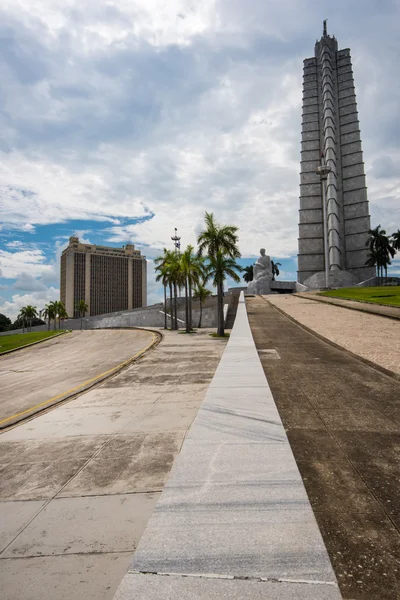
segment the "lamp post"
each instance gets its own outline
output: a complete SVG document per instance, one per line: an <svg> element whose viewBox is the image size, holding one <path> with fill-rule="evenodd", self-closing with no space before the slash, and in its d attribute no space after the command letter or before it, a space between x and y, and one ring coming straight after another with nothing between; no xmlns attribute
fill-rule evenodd
<svg viewBox="0 0 400 600"><path fill-rule="evenodd" d="M171 237L171 240L174 242L175 250L176 251L180 250L180 243L181 237L177 235L177 228L175 228L175 232L174 236Z"/></svg>
<svg viewBox="0 0 400 600"><path fill-rule="evenodd" d="M325 275L325 287L328 288L329 286L329 257L328 234L327 209L326 202L326 183L329 173L333 170L329 166L325 164L324 157L322 154L322 164L316 168L316 173L320 176L322 191L323 222L324 244L324 253Z"/></svg>

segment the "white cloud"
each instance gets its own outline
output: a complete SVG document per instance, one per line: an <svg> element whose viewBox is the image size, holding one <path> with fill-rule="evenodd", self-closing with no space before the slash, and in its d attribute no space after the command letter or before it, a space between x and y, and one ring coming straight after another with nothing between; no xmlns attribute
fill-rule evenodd
<svg viewBox="0 0 400 600"><path fill-rule="evenodd" d="M12 289L26 291L42 291L47 290L47 286L43 282L38 279L27 273L18 274L15 282L12 286Z"/></svg>
<svg viewBox="0 0 400 600"><path fill-rule="evenodd" d="M29 274L34 277L38 277L45 273L52 272L53 267L45 262L46 258L44 254L41 250L38 249L34 250L24 250L13 252L11 252L0 250L0 262L2 269L2 277L10 279L15 279L20 273L29 271Z"/></svg>
<svg viewBox="0 0 400 600"><path fill-rule="evenodd" d="M195 242L203 224L204 210L213 211L218 221L238 224L242 255L257 256L260 246L279 259L297 254L302 59L313 54L314 39L321 34L321 23L329 6L326 0L288 0L284 3L255 0L206 0L197 3L181 0L98 1L56 0L4 0L2 6L4 41L0 124L3 140L0 150L0 200L5 228L34 233L38 225L77 219L107 222L108 241L123 243L131 239L150 259L171 243L174 227L178 227L184 245ZM400 226L400 159L397 145L400 133L399 88L393 84L392 69L400 50L397 33L398 9L394 3L383 3L378 14L375 1L365 0L362 10L344 0L338 0L328 26L342 47L351 46L373 225L381 223L389 233ZM49 285L58 277L58 262L12 241L5 251L4 277L26 273ZM82 227L80 237L88 243L93 232ZM56 241L56 260L66 244L60 239ZM127 220L137 218L137 224L126 225Z"/></svg>
<svg viewBox="0 0 400 600"><path fill-rule="evenodd" d="M0 304L0 313L4 314L12 320L16 319L22 307L29 305L36 306L38 310L44 309L45 304L51 301L59 299L59 289L51 287L43 291L39 291L28 294L16 294L12 296L11 300L7 300Z"/></svg>

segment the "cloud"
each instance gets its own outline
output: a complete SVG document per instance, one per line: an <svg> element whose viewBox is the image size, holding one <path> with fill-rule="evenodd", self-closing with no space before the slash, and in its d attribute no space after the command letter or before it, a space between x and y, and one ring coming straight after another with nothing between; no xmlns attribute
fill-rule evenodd
<svg viewBox="0 0 400 600"><path fill-rule="evenodd" d="M29 291L43 291L48 289L44 282L38 279L27 273L20 273L17 277L15 282L11 287L16 290Z"/></svg>
<svg viewBox="0 0 400 600"><path fill-rule="evenodd" d="M40 226L77 220L105 223L105 238L111 243L133 242L152 260L170 241L177 226L184 245L194 243L203 226L204 210L213 211L219 222L238 224L242 256L256 256L261 246L278 259L297 255L302 59L313 55L314 40L321 35L321 22L331 7L326 0L288 0L284 3L255 0L205 0L199 4L183 0L94 1L32 0L4 0L0 20L0 55L1 85L0 199L4 224L2 231L18 232L23 240L40 236ZM397 31L399 8L395 2L366 0L361 13L355 3L338 0L327 26L337 36L341 48L351 46L372 220L390 231L399 228L400 158L398 150L400 88L393 83L393 67L400 52ZM46 285L56 285L59 256L65 244L58 238L55 249L56 257L11 241L4 249L4 276L12 279L25 272ZM94 239L96 227L88 230L86 222L79 233L85 242Z"/></svg>
<svg viewBox="0 0 400 600"><path fill-rule="evenodd" d="M5 300L0 306L0 313L6 315L12 320L16 319L22 307L29 305L36 306L40 311L48 302L59 299L59 289L52 287L46 289L46 291L34 291L36 292L21 295L16 293L10 300Z"/></svg>
<svg viewBox="0 0 400 600"><path fill-rule="evenodd" d="M20 273L29 271L31 276L41 276L42 274L52 272L53 267L45 262L46 258L44 254L40 249L34 250L22 250L14 252L11 252L0 250L0 263L2 266L2 278L13 279L18 277Z"/></svg>

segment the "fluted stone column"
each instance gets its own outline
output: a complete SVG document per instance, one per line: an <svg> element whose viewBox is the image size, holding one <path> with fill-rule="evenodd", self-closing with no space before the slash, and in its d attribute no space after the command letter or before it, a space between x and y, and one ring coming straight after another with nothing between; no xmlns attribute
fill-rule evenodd
<svg viewBox="0 0 400 600"><path fill-rule="evenodd" d="M301 162L300 189L298 281L306 284L311 277L315 288L323 284L325 264L323 248L324 228L321 185L326 185L326 197L329 277L333 285L347 284L352 281L357 282L374 276L374 269L365 267L368 251L366 247L370 225L359 125L350 53L348 49L338 50L337 39L328 35L324 23L324 34L315 46L315 57L304 60ZM321 181L315 170L324 162L331 170L326 183Z"/></svg>

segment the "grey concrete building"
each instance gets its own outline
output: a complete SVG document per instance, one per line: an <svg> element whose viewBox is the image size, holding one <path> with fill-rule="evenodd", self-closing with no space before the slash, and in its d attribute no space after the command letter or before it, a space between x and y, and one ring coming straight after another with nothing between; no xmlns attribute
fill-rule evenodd
<svg viewBox="0 0 400 600"><path fill-rule="evenodd" d="M311 287L324 287L327 281L332 286L353 285L374 276L374 269L365 266L368 252L366 244L370 227L370 219L352 65L349 49L338 50L338 41L327 34L325 21L323 35L315 45L315 56L304 60L299 225L298 282Z"/></svg>
<svg viewBox="0 0 400 600"><path fill-rule="evenodd" d="M147 306L147 268L146 258L131 244L119 248L102 246L80 243L78 237L70 237L68 246L62 253L60 265L60 295L69 316L79 317L76 306L81 300L85 300L89 310L87 316L99 315L117 311L128 310Z"/></svg>

